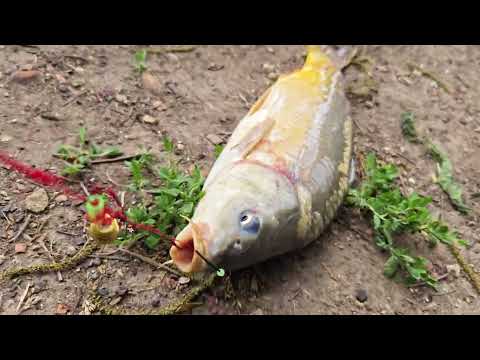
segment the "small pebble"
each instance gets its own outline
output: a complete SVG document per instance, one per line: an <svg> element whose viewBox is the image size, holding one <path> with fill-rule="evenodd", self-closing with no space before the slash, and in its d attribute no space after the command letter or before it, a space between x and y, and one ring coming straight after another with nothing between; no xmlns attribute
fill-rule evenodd
<svg viewBox="0 0 480 360"><path fill-rule="evenodd" d="M277 73L273 72L272 72L268 74L267 77L269 80L276 81L278 79L279 75Z"/></svg>
<svg viewBox="0 0 480 360"><path fill-rule="evenodd" d="M62 194L62 195L57 196L55 199L55 201L60 202L58 203L62 203L68 200L68 197L67 196Z"/></svg>
<svg viewBox="0 0 480 360"><path fill-rule="evenodd" d="M114 306L118 304L122 301L122 297L120 296L118 296L109 303L110 306Z"/></svg>
<svg viewBox="0 0 480 360"><path fill-rule="evenodd" d="M92 271L88 274L88 277L89 279L94 281L98 279L99 277L99 273L98 275L97 271L94 270Z"/></svg>
<svg viewBox="0 0 480 360"><path fill-rule="evenodd" d="M22 243L18 243L16 244L15 245L15 253L24 253L26 252L26 248L27 248L26 244Z"/></svg>
<svg viewBox="0 0 480 360"><path fill-rule="evenodd" d="M262 69L263 69L265 73L268 73L266 74L273 72L275 68L274 65L267 63L266 63L262 65Z"/></svg>
<svg viewBox="0 0 480 360"><path fill-rule="evenodd" d="M156 100L158 101L153 102L153 105L152 103L153 108L159 111L163 111L167 110L167 107L165 105L162 101Z"/></svg>
<svg viewBox="0 0 480 360"><path fill-rule="evenodd" d="M256 310L249 315L258 316L262 316L264 315L264 311L263 313L262 309L258 309Z"/></svg>
<svg viewBox="0 0 480 360"><path fill-rule="evenodd" d="M213 144L214 145L218 145L223 143L223 139L217 135L215 134L210 134L206 136L207 140Z"/></svg>
<svg viewBox="0 0 480 360"><path fill-rule="evenodd" d="M459 119L459 122L463 125L468 125L472 120L472 118L470 117L463 117Z"/></svg>
<svg viewBox="0 0 480 360"><path fill-rule="evenodd" d="M44 279L42 280L38 280L34 283L34 287L33 292L35 294L40 292L46 289L48 284L48 281Z"/></svg>
<svg viewBox="0 0 480 360"><path fill-rule="evenodd" d="M78 88L82 87L85 83L85 80L81 79L77 79L73 81L72 80L72 85L74 88Z"/></svg>
<svg viewBox="0 0 480 360"><path fill-rule="evenodd" d="M158 119L155 118L149 115L144 115L142 119L143 122L147 124L154 125L158 123Z"/></svg>
<svg viewBox="0 0 480 360"><path fill-rule="evenodd" d="M77 249L76 248L72 246L68 246L65 252L68 256L72 256L76 254L77 253Z"/></svg>
<svg viewBox="0 0 480 360"><path fill-rule="evenodd" d="M12 140L12 137L7 135L2 135L0 138L0 142L4 142L4 143L8 142Z"/></svg>
<svg viewBox="0 0 480 360"><path fill-rule="evenodd" d="M90 262L88 266L88 267L92 267L101 265L102 264L102 260L101 259L96 257L97 258L93 258Z"/></svg>
<svg viewBox="0 0 480 360"><path fill-rule="evenodd" d="M118 93L115 97L115 100L120 103L124 104L128 104L128 101L127 96L119 94Z"/></svg>
<svg viewBox="0 0 480 360"><path fill-rule="evenodd" d="M128 292L129 291L127 287L121 285L115 289L115 295L120 296L125 296Z"/></svg>
<svg viewBox="0 0 480 360"><path fill-rule="evenodd" d="M181 285L185 285L189 283L190 282L190 278L186 277L180 277L178 281L179 284Z"/></svg>
<svg viewBox="0 0 480 360"><path fill-rule="evenodd" d="M99 295L103 297L107 297L108 296L110 292L108 288L101 288L97 289L98 296Z"/></svg>
<svg viewBox="0 0 480 360"><path fill-rule="evenodd" d="M46 192L43 188L37 188L36 190L25 199L25 205L26 209L34 213L39 213L45 210L47 207L49 203L48 196Z"/></svg>
<svg viewBox="0 0 480 360"><path fill-rule="evenodd" d="M159 307L161 303L161 297L159 295L155 295L151 302L152 307Z"/></svg>
<svg viewBox="0 0 480 360"><path fill-rule="evenodd" d="M459 265L457 264L454 264L450 265L446 265L447 272L450 274L451 273L453 273L455 277L459 277L461 273L461 269Z"/></svg>
<svg viewBox="0 0 480 360"><path fill-rule="evenodd" d="M356 298L359 302L363 303L367 301L368 299L368 295L366 290L364 289L358 289L356 293Z"/></svg>
<svg viewBox="0 0 480 360"><path fill-rule="evenodd" d="M74 237L73 240L74 245L79 246L84 245L85 243L85 238L82 236L78 237Z"/></svg>
<svg viewBox="0 0 480 360"><path fill-rule="evenodd" d="M58 304L56 310L56 314L59 315L65 315L70 311L70 307L68 305L64 304Z"/></svg>

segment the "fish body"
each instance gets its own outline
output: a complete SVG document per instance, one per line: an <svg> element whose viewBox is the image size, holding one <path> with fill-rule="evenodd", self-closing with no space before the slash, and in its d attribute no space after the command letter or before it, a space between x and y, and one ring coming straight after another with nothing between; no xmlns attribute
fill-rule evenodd
<svg viewBox="0 0 480 360"><path fill-rule="evenodd" d="M341 68L318 46L309 46L306 62L302 69L281 77L263 95L240 122L207 177L204 187L205 195L199 203L190 224L177 236L177 246L171 247L171 256L175 263L182 271L191 272L204 271L207 265L196 253L197 251L212 262L229 270L241 269L291 251L304 247L317 238L333 219L348 190L350 174L352 170L352 121L350 117L350 107L343 91Z"/></svg>

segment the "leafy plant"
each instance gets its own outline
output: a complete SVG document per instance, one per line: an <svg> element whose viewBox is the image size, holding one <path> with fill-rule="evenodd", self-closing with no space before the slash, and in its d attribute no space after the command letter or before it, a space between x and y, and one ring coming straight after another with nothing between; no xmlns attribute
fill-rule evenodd
<svg viewBox="0 0 480 360"><path fill-rule="evenodd" d="M435 289L436 279L432 277L427 268L427 260L421 257L411 255L408 249L398 248L395 243L395 238L400 235L408 233L413 234L421 234L434 246L439 242L449 245L457 243L465 245L467 244L462 240L443 223L439 220L433 218L427 207L433 199L414 193L408 196L403 195L395 183L398 173L397 168L391 164L380 166L377 161L375 154L369 154L366 159L365 167L366 173L366 178L359 188L350 190L347 199L347 204L363 210L371 216L375 233L376 245L390 254L384 268L384 274L388 277L393 277L401 270L405 273L406 281L411 284L419 281L424 282Z"/></svg>
<svg viewBox="0 0 480 360"><path fill-rule="evenodd" d="M195 167L191 174L184 173L173 165L161 166L156 172L157 176L161 181L161 186L147 191L154 197L151 205L147 206L143 203L128 210L127 215L136 222L153 226L165 234L172 236L176 236L188 223L188 219L192 217L195 207L203 195L202 186L203 188L204 179L199 169ZM144 177L143 170L148 162L147 160L142 162L140 157L137 163L132 162L129 167L133 177L133 182L132 186L138 189L150 184L150 182ZM145 232L139 232L134 234L125 234L121 240L129 242L144 238L145 245L149 248L154 249L160 244L161 237Z"/></svg>
<svg viewBox="0 0 480 360"><path fill-rule="evenodd" d="M83 126L79 131L79 137L80 147L76 147L68 145L61 145L54 156L58 157L67 162L67 164L62 171L62 175L69 176L74 176L78 174L83 170L90 165L93 160L104 158L114 158L122 155L123 153L116 147L100 148L94 144L89 144L87 137L87 131Z"/></svg>
<svg viewBox="0 0 480 360"><path fill-rule="evenodd" d="M143 50L137 51L135 54L134 60L135 62L135 66L136 70L140 73L142 73L146 70L147 70L146 60L147 56L147 52L144 48Z"/></svg>

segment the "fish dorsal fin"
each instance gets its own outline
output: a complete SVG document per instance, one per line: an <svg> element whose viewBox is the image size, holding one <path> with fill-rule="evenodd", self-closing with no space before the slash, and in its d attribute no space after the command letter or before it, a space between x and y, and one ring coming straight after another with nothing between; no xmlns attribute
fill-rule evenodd
<svg viewBox="0 0 480 360"><path fill-rule="evenodd" d="M275 123L274 117L268 116L269 112L265 109L261 109L242 119L232 136L229 142L213 166L207 179L204 185L204 191L222 174L230 168L237 162L245 159L252 151L270 131L273 127Z"/></svg>
<svg viewBox="0 0 480 360"><path fill-rule="evenodd" d="M334 64L326 49L322 49L321 45L306 45L307 53L307 57L304 65L304 69L310 69L319 70L323 68L330 67L334 67Z"/></svg>
<svg viewBox="0 0 480 360"><path fill-rule="evenodd" d="M267 114L263 112L257 112L252 116L259 115L264 117L253 126L254 127L249 128L244 135L236 139L231 145L231 149L237 153L241 159L245 159L264 137L268 134L275 124L275 120ZM247 121L254 119L245 119Z"/></svg>

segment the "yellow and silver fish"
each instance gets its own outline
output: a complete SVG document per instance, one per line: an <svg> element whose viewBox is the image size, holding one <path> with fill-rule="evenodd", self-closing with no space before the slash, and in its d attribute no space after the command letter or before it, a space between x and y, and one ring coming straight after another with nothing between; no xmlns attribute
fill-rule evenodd
<svg viewBox="0 0 480 360"><path fill-rule="evenodd" d="M316 239L333 219L346 194L353 169L352 162L352 121L350 117L350 107L343 90L341 68L319 45L307 46L307 58L303 68L290 74L279 78L256 103L238 125L225 148L212 169L204 185L205 195L198 205L190 224L175 238L179 246L171 248L170 255L178 268L187 273L203 271L208 266L196 252L228 271L244 268L282 254L304 247Z"/></svg>

